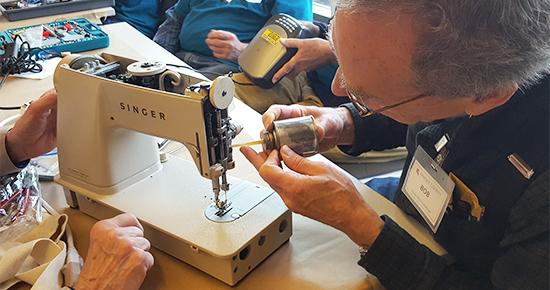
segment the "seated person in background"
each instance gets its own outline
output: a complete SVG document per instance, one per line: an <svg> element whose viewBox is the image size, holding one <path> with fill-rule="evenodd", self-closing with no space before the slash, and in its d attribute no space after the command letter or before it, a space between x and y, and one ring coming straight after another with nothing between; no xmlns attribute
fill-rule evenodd
<svg viewBox="0 0 550 290"><path fill-rule="evenodd" d="M239 70L236 60L240 52L263 26L271 16L281 13L290 15L300 20L312 21L312 0L281 0L215 1L193 0L181 0L166 12L166 21L161 24L154 38L156 42L194 68L199 70L207 77L212 79L221 74Z"/></svg>
<svg viewBox="0 0 550 290"><path fill-rule="evenodd" d="M101 221L95 224L90 233L90 242L85 263L75 289L80 290L103 290L112 289L137 290L143 281L147 270L151 268L154 262L153 256L148 252L150 245L149 241L143 237L143 228L137 219L129 214L122 214L113 218ZM56 143L56 116L57 94L53 89L31 104L23 115L9 132L0 132L0 175L16 172L26 166L30 159L48 152L54 148Z"/></svg>
<svg viewBox="0 0 550 290"><path fill-rule="evenodd" d="M297 53L273 76L273 82L281 81L270 89L263 89L257 86L244 86L236 84L236 96L249 106L261 113L265 112L272 104L293 104L312 105L334 107L346 102L345 99L334 96L331 91L331 84L338 67L335 57L326 38L327 30L327 24L319 22L312 23L302 22L310 31L316 32L317 37L308 39L280 39L281 43L287 48L297 48ZM235 74L234 79L240 83L247 83L251 82L242 74Z"/></svg>
<svg viewBox="0 0 550 290"><path fill-rule="evenodd" d="M143 34L152 39L156 32L158 27L162 20L162 16L166 8L173 6L176 0L117 0L115 6L116 15L108 18L103 21L104 24L114 23L123 21L128 23Z"/></svg>

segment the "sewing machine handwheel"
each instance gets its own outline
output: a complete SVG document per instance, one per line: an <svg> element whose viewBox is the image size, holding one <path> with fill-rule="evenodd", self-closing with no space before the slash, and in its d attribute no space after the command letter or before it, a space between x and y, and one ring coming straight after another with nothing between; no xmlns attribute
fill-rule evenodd
<svg viewBox="0 0 550 290"><path fill-rule="evenodd" d="M210 97L209 99L213 106L219 109L224 109L228 108L232 101L234 94L235 90L235 86L231 78L227 76L219 76L212 82L209 95Z"/></svg>

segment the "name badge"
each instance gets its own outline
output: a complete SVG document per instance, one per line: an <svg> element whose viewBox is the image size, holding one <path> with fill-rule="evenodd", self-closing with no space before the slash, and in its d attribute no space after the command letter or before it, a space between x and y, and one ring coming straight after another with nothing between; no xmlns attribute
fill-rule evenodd
<svg viewBox="0 0 550 290"><path fill-rule="evenodd" d="M418 145L410 165L404 182L402 188L403 192L421 215L434 233L436 232L440 224L450 200L455 185L446 172Z"/></svg>

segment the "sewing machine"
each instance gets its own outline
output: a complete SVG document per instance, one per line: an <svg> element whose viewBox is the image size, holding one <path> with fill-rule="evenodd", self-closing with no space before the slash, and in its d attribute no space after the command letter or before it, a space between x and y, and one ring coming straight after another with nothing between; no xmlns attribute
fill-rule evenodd
<svg viewBox="0 0 550 290"><path fill-rule="evenodd" d="M58 93L58 138L59 174L55 181L64 186L67 202L72 206L98 219L108 218L122 212L134 213L144 225L145 235L155 247L205 272L230 285L234 285L290 238L292 231L292 216L280 199L271 189L229 176L227 172L235 166L230 145L232 140L239 132L239 126L232 123L229 110L234 91L234 84L230 77L222 76L211 82L195 78L159 62L142 62L108 54L98 56L72 55L62 59L55 72L54 83ZM161 154L153 136L175 140L185 145L191 154L194 164L174 156Z"/></svg>

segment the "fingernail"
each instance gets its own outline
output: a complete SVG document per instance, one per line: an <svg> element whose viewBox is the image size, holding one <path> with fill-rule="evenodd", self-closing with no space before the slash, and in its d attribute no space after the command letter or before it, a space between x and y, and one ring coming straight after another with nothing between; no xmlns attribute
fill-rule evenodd
<svg viewBox="0 0 550 290"><path fill-rule="evenodd" d="M266 116L265 121L266 121L264 125L267 127L268 126L271 121L272 123L275 118L275 115L272 113L268 113Z"/></svg>
<svg viewBox="0 0 550 290"><path fill-rule="evenodd" d="M293 152L287 145L283 145L280 150L282 154L286 156L287 157L291 156L293 153Z"/></svg>

